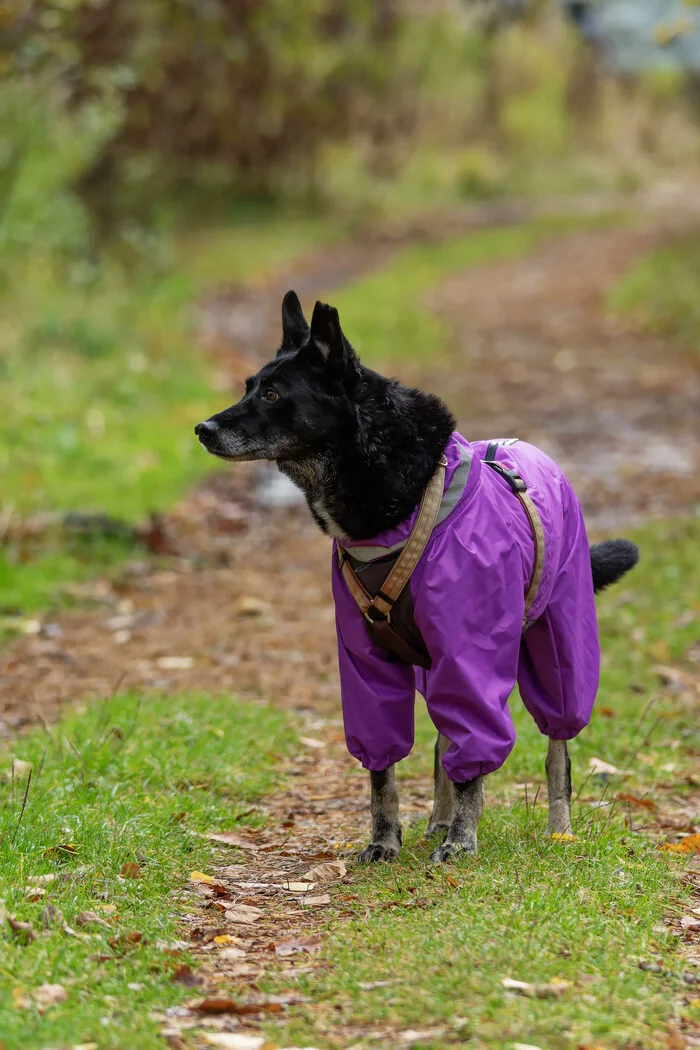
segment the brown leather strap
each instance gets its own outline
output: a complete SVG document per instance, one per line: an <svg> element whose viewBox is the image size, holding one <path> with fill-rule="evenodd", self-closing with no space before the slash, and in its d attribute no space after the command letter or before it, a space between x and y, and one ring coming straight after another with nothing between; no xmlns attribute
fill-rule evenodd
<svg viewBox="0 0 700 1050"><path fill-rule="evenodd" d="M416 520L407 542L377 595L373 598L363 587L352 566L346 552L338 545L339 564L346 583L353 597L366 619L372 624L389 621L392 609L424 551L437 519L444 488L444 480L447 461L443 454L434 474L423 493Z"/></svg>
<svg viewBox="0 0 700 1050"><path fill-rule="evenodd" d="M523 507L528 518L533 535L534 543L534 556L532 573L530 583L525 598L525 605L523 621L523 627L527 622L527 617L536 598L543 575L545 555L545 539L543 527L540 515L533 501L526 492L518 492L517 495Z"/></svg>
<svg viewBox="0 0 700 1050"><path fill-rule="evenodd" d="M545 536L540 516L536 506L527 492L527 485L517 473L506 468L495 459L501 443L494 440L488 444L484 459L484 462L502 476L521 503L528 519L533 536L534 544L533 568L529 585L525 597L525 605L523 621L523 631L528 626L527 618L537 595L543 574L545 559Z"/></svg>

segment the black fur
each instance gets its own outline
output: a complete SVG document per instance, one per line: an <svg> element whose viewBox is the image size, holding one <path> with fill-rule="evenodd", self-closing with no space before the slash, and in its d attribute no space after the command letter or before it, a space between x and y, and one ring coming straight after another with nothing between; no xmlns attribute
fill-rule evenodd
<svg viewBox="0 0 700 1050"><path fill-rule="evenodd" d="M626 539L615 539L593 544L590 549L594 589L598 592L613 584L636 565L639 559L639 549L635 544Z"/></svg>
<svg viewBox="0 0 700 1050"><path fill-rule="evenodd" d="M282 301L282 341L277 355L246 383L246 392L241 401L194 428L206 450L220 457L235 460L272 459L304 492L314 518L323 531L359 540L372 538L404 521L416 507L455 426L455 419L440 398L389 379L362 365L341 329L337 309L317 301L309 327L297 296L290 290ZM638 548L628 540L618 538L591 546L591 562L595 591L608 587L636 564L639 556Z"/></svg>

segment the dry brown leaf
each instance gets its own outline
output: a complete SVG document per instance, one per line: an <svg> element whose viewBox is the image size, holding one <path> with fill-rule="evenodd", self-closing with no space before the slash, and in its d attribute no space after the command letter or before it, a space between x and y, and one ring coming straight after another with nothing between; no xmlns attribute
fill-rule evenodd
<svg viewBox="0 0 700 1050"><path fill-rule="evenodd" d="M40 1013L52 1006L65 1002L68 998L68 994L65 988L59 984L47 984L40 985L34 992L34 998L38 1009Z"/></svg>
<svg viewBox="0 0 700 1050"><path fill-rule="evenodd" d="M293 937L271 944L271 948L277 955L284 956L288 956L302 952L310 952L318 950L320 946L320 938L317 934L304 938L297 938Z"/></svg>
<svg viewBox="0 0 700 1050"><path fill-rule="evenodd" d="M76 920L76 925L83 926L94 924L110 929L110 924L101 917L94 911L83 911L78 916Z"/></svg>
<svg viewBox="0 0 700 1050"><path fill-rule="evenodd" d="M618 800L627 802L633 805L653 811L657 808L656 803L652 800L648 798L640 798L634 795L625 793L622 793L617 796Z"/></svg>
<svg viewBox="0 0 700 1050"><path fill-rule="evenodd" d="M314 907L319 907L327 905L331 903L331 898L329 893L324 893L319 895L303 897L301 903L307 906Z"/></svg>
<svg viewBox="0 0 700 1050"><path fill-rule="evenodd" d="M300 881L296 882L288 881L283 884L283 888L294 893L307 893L315 888L317 884L316 882L305 881L303 882Z"/></svg>
<svg viewBox="0 0 700 1050"><path fill-rule="evenodd" d="M225 915L226 920L230 922L244 924L252 924L258 921L264 913L258 908L243 904L236 904L226 910Z"/></svg>
<svg viewBox="0 0 700 1050"><path fill-rule="evenodd" d="M572 986L572 982L564 980L554 980L550 982L537 984L506 978L501 981L502 986L508 991L514 992L532 998L551 998L561 996L566 990Z"/></svg>
<svg viewBox="0 0 700 1050"><path fill-rule="evenodd" d="M54 872L45 874L27 877L27 883L32 886L37 885L41 886L46 885L56 880L58 876Z"/></svg>
<svg viewBox="0 0 700 1050"><path fill-rule="evenodd" d="M264 1012L281 1013L281 1004L273 1001L265 1001L258 1003L239 1003L227 996L211 996L202 1000L192 1008L201 1014L220 1014L231 1013L242 1016Z"/></svg>
<svg viewBox="0 0 700 1050"><path fill-rule="evenodd" d="M310 882L322 884L334 882L344 877L347 872L346 865L341 861L331 861L317 865L305 873L302 878Z"/></svg>
<svg viewBox="0 0 700 1050"><path fill-rule="evenodd" d="M592 757L589 761L589 769L592 774L625 775L623 771L620 770L610 763L598 758Z"/></svg>
<svg viewBox="0 0 700 1050"><path fill-rule="evenodd" d="M135 879L140 877L141 873L141 869L139 864L132 861L124 863L120 873L122 877Z"/></svg>
<svg viewBox="0 0 700 1050"><path fill-rule="evenodd" d="M186 670L194 667L194 658L190 656L168 656L159 658L156 662L157 667L164 670Z"/></svg>
<svg viewBox="0 0 700 1050"><path fill-rule="evenodd" d="M13 936L18 938L23 937L28 945L36 939L36 934L30 922L19 921L8 916L7 921Z"/></svg>
<svg viewBox="0 0 700 1050"><path fill-rule="evenodd" d="M202 984L202 978L197 976L188 964L182 964L173 971L172 980L175 982L181 983L187 987L195 987Z"/></svg>
<svg viewBox="0 0 700 1050"><path fill-rule="evenodd" d="M262 1036L253 1035L246 1033L203 1033L202 1037L207 1044L227 1050L260 1050L264 1045L266 1039Z"/></svg>
<svg viewBox="0 0 700 1050"><path fill-rule="evenodd" d="M264 615L271 607L265 601L251 596L242 596L234 606L234 614L240 617L252 617Z"/></svg>
<svg viewBox="0 0 700 1050"><path fill-rule="evenodd" d="M238 959L245 958L246 952L240 948L232 947L226 947L218 954L218 958L224 961L236 960ZM215 938L214 943L220 942L220 938Z"/></svg>

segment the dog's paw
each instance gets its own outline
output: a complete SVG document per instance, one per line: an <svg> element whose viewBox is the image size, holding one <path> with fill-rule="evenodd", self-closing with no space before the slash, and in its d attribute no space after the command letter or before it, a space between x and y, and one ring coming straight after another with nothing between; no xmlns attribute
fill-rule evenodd
<svg viewBox="0 0 700 1050"><path fill-rule="evenodd" d="M396 859L399 854L399 847L377 843L370 843L360 854L358 859L359 863L374 863L391 861Z"/></svg>
<svg viewBox="0 0 700 1050"><path fill-rule="evenodd" d="M425 833L425 837L428 838L438 835L442 835L444 837L447 833L449 829L449 824L436 822L435 823L431 820L428 824Z"/></svg>
<svg viewBox="0 0 700 1050"><path fill-rule="evenodd" d="M465 855L475 856L477 852L476 843L446 842L436 848L432 853L430 857L430 863L435 864L443 863L449 860Z"/></svg>

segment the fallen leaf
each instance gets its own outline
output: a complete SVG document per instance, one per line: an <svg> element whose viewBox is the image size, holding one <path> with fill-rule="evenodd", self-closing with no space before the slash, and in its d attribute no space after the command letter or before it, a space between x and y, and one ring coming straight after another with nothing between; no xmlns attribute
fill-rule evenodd
<svg viewBox="0 0 700 1050"><path fill-rule="evenodd" d="M73 843L66 843L50 847L43 852L42 856L65 860L66 859L77 854L79 846Z"/></svg>
<svg viewBox="0 0 700 1050"><path fill-rule="evenodd" d="M301 952L309 952L318 950L320 943L320 937L317 935L313 935L305 938L289 938L272 944L271 948L277 955L284 956L289 956Z"/></svg>
<svg viewBox="0 0 700 1050"><path fill-rule="evenodd" d="M433 1041L447 1034L447 1028L434 1027L420 1031L416 1030L406 1030L398 1034L398 1038L401 1045L408 1046L417 1042L424 1042Z"/></svg>
<svg viewBox="0 0 700 1050"><path fill-rule="evenodd" d="M551 840L564 842L575 841L578 839L578 836L572 834L559 832L552 832L550 836Z"/></svg>
<svg viewBox="0 0 700 1050"><path fill-rule="evenodd" d="M188 964L182 964L175 969L172 976L173 982L181 983L187 987L194 987L202 984L202 978L197 976Z"/></svg>
<svg viewBox="0 0 700 1050"><path fill-rule="evenodd" d="M690 930L700 929L700 918L696 918L690 915L683 915L680 920L680 924L682 928Z"/></svg>
<svg viewBox="0 0 700 1050"><path fill-rule="evenodd" d="M253 617L262 615L268 611L270 607L265 601L251 596L242 596L234 606L234 614L240 617Z"/></svg>
<svg viewBox="0 0 700 1050"><path fill-rule="evenodd" d="M311 738L302 736L298 738L304 746L316 749L320 749L326 747L325 743L314 738Z"/></svg>
<svg viewBox="0 0 700 1050"><path fill-rule="evenodd" d="M601 716L608 719L614 718L616 716L616 712L612 708L605 706L597 706L596 709L597 713Z"/></svg>
<svg viewBox="0 0 700 1050"><path fill-rule="evenodd" d="M113 938L108 941L109 946L115 951L120 952L128 951L133 949L144 940L141 932L137 931L131 931Z"/></svg>
<svg viewBox="0 0 700 1050"><path fill-rule="evenodd" d="M253 841L242 836L234 832L222 832L220 833L207 833L204 837L210 841L218 842L229 845L252 851L259 851L262 847L262 843Z"/></svg>
<svg viewBox="0 0 700 1050"><path fill-rule="evenodd" d="M384 980L369 982L358 982L358 987L363 990L370 990L392 986L397 983L402 983L397 979L392 979L390 980Z"/></svg>
<svg viewBox="0 0 700 1050"><path fill-rule="evenodd" d="M217 958L223 961L227 961L238 960L246 957L246 952L242 949L235 947L226 947L219 952Z"/></svg>
<svg viewBox="0 0 700 1050"><path fill-rule="evenodd" d="M71 1047L71 1050L98 1050L98 1044L94 1042L87 1043L75 1044Z"/></svg>
<svg viewBox="0 0 700 1050"><path fill-rule="evenodd" d="M225 913L226 920L230 922L244 924L253 924L262 917L263 913L260 909L243 904L237 904L232 907L227 909Z"/></svg>
<svg viewBox="0 0 700 1050"><path fill-rule="evenodd" d="M331 899L330 894L325 893L313 896L307 896L302 899L302 903L307 906L314 907L319 907L327 905L331 903Z"/></svg>
<svg viewBox="0 0 700 1050"><path fill-rule="evenodd" d="M38 1009L40 1013L54 1005L67 1001L68 995L66 990L61 984L47 984L40 985L34 992L34 998Z"/></svg>
<svg viewBox="0 0 700 1050"><path fill-rule="evenodd" d="M189 881L196 883L212 884L217 881L211 876L205 873L197 871L192 871L189 876Z"/></svg>
<svg viewBox="0 0 700 1050"><path fill-rule="evenodd" d="M267 1001L259 1003L239 1003L230 997L222 996L212 996L202 1000L192 1008L201 1014L216 1014L232 1013L238 1015L246 1015L264 1012L280 1013L281 1005L275 1002Z"/></svg>
<svg viewBox="0 0 700 1050"><path fill-rule="evenodd" d="M532 998L547 998L558 997L563 994L566 990L572 986L572 982L564 980L554 980L548 983L534 984L508 978L504 978L501 982L503 989Z"/></svg>
<svg viewBox="0 0 700 1050"><path fill-rule="evenodd" d="M541 1050L543 1049L533 1044L515 1043L512 1046L513 1050Z"/></svg>
<svg viewBox="0 0 700 1050"><path fill-rule="evenodd" d="M94 924L110 929L110 924L101 917L94 911L83 911L78 916L76 920L76 925L83 926Z"/></svg>
<svg viewBox="0 0 700 1050"><path fill-rule="evenodd" d="M16 985L12 990L12 1000L14 1008L18 1010L22 1010L31 1008L32 1004L30 999L26 995L23 989Z"/></svg>
<svg viewBox="0 0 700 1050"><path fill-rule="evenodd" d="M221 934L213 938L213 943L220 945L225 945L235 943L237 939L233 936L229 934Z"/></svg>
<svg viewBox="0 0 700 1050"><path fill-rule="evenodd" d="M26 882L30 885L46 885L56 880L58 876L54 872L35 876L29 876Z"/></svg>
<svg viewBox="0 0 700 1050"><path fill-rule="evenodd" d="M122 877L135 879L140 877L141 871L140 866L137 862L129 861L122 866L121 873Z"/></svg>
<svg viewBox="0 0 700 1050"><path fill-rule="evenodd" d="M620 775L621 771L613 765L598 758L592 757L589 761L589 767L588 767L592 774L597 774Z"/></svg>
<svg viewBox="0 0 700 1050"><path fill-rule="evenodd" d="M167 656L159 658L156 662L157 667L164 670L184 670L192 668L195 662L193 657L189 656Z"/></svg>
<svg viewBox="0 0 700 1050"><path fill-rule="evenodd" d="M675 853L688 854L700 852L700 834L694 834L685 837L678 843L661 843L658 847L659 850Z"/></svg>
<svg viewBox="0 0 700 1050"><path fill-rule="evenodd" d="M445 877L446 882L452 887L457 888L460 884L450 874L446 874Z"/></svg>
<svg viewBox="0 0 700 1050"><path fill-rule="evenodd" d="M640 798L631 794L622 793L617 796L618 800L627 802L638 807L641 807L650 810L654 810L657 808L656 804L653 800L646 798Z"/></svg>
<svg viewBox="0 0 700 1050"><path fill-rule="evenodd" d="M316 882L288 882L282 886L289 891L297 893L306 893L315 888L317 884Z"/></svg>
<svg viewBox="0 0 700 1050"><path fill-rule="evenodd" d="M259 1050L264 1045L265 1037L246 1034L230 1033L203 1033L202 1037L206 1043L212 1046L219 1047L223 1050Z"/></svg>
<svg viewBox="0 0 700 1050"><path fill-rule="evenodd" d="M310 882L322 884L336 881L344 876L347 872L346 865L341 861L331 861L317 865L305 873L302 878Z"/></svg>
<svg viewBox="0 0 700 1050"><path fill-rule="evenodd" d="M19 759L13 758L11 765L10 778L14 778L16 780L29 776L32 769L31 763Z"/></svg>
<svg viewBox="0 0 700 1050"><path fill-rule="evenodd" d="M27 944L32 943L36 938L36 934L30 922L19 921L8 916L7 921L13 935L19 939L22 935L25 939Z"/></svg>

